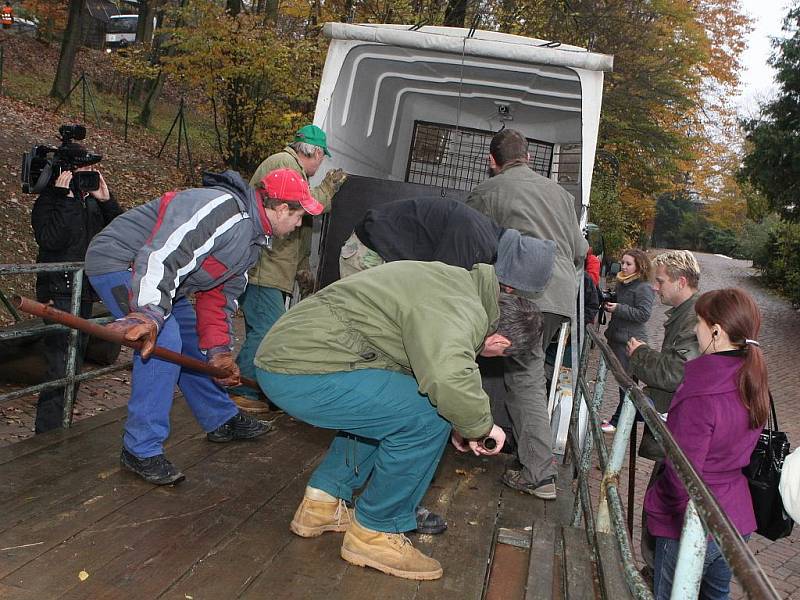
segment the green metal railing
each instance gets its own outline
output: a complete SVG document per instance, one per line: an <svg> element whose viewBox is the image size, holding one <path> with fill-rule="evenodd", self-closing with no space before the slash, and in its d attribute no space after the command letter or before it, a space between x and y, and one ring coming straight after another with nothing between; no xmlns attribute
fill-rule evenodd
<svg viewBox="0 0 800 600"><path fill-rule="evenodd" d="M632 554L629 532L626 527L619 490L619 478L631 434L637 409L678 474L689 496L671 596L673 600L697 598L701 583L707 536L712 535L734 574L750 598L776 600L780 597L741 537L685 455L648 399L628 375L611 350L595 331L587 328L576 380L576 392L572 410L569 441L571 454L577 459L578 485L572 520L573 526L579 526L582 517L590 544L598 554L597 533L613 533L619 548L626 580L632 594L639 599L652 599L653 595L638 570ZM626 392L620 417L609 455L600 426L598 411L602 401L609 369L616 381ZM603 473L597 515L593 513L587 475L591 466L594 446ZM600 359L594 389L591 395L586 379L593 344L599 349ZM588 427L583 446L579 445L578 414L582 400L588 408ZM632 497L629 493L628 514L631 518L634 510ZM631 456L631 469L635 468L635 456ZM599 564L600 556L594 557Z"/></svg>
<svg viewBox="0 0 800 600"><path fill-rule="evenodd" d="M7 341L36 336L57 331L69 331L65 377L27 387L0 395L0 404L20 397L36 394L47 389L64 388L64 403L62 427L67 428L71 426L74 404L75 383L96 378L115 371L130 367L132 362L128 361L97 369L84 373L76 373L77 362L77 351L80 333L76 330L55 324L42 324L20 330L16 329L0 329L0 344ZM84 262L66 262L60 263L9 264L0 264L0 276L7 275L33 274L49 272L72 272L73 276L70 312L75 315L79 314L82 294ZM18 323L21 317L0 291L0 301ZM90 320L100 324L112 321L113 317L103 317Z"/></svg>

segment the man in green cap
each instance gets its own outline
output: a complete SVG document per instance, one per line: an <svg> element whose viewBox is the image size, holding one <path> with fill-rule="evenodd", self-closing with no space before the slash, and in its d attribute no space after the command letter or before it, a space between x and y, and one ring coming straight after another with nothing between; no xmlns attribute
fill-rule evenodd
<svg viewBox="0 0 800 600"><path fill-rule="evenodd" d="M285 311L285 298L292 294L299 266L310 253L311 218L304 219L303 226L284 238L274 240L271 249L262 249L258 262L248 273L248 286L238 302L245 316L245 339L236 361L242 375L255 379L254 358L259 345L272 326ZM301 174L306 181L316 174L326 156L330 158L325 131L314 125L306 125L297 131L293 141L281 151L266 158L259 166L249 182L255 188L268 172L278 169L289 168ZM342 169L328 170L321 184L311 188L311 195L329 211L331 200L347 177ZM257 391L243 385L230 390L232 399L240 408L255 413L268 412L267 404Z"/></svg>

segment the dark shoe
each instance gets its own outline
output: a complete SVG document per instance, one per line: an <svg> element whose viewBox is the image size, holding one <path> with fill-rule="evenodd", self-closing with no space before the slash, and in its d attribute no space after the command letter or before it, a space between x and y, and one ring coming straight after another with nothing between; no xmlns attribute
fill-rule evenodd
<svg viewBox="0 0 800 600"><path fill-rule="evenodd" d="M556 499L556 495L555 476L551 476L535 483L526 482L522 477L522 472L515 470L507 470L501 478L502 483L513 489L532 495L544 500L552 500Z"/></svg>
<svg viewBox="0 0 800 600"><path fill-rule="evenodd" d="M443 517L421 506L417 508L416 517L416 522L417 526L415 532L423 534L429 534L434 535L443 533L447 528L447 524Z"/></svg>
<svg viewBox="0 0 800 600"><path fill-rule="evenodd" d="M263 435L269 432L272 428L270 423L265 421L261 421L247 415L240 411L240 412L218 428L212 431L207 434L207 439L212 442L225 443L233 440L250 439Z"/></svg>
<svg viewBox="0 0 800 600"><path fill-rule="evenodd" d="M123 447L120 458L120 462L122 467L138 475L150 483L158 485L171 485L179 483L185 479L185 475L181 472L162 454L143 459L138 458Z"/></svg>

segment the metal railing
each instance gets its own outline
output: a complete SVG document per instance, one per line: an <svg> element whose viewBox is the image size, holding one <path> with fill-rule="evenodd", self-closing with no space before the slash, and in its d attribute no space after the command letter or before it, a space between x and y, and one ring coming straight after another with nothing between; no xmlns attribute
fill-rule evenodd
<svg viewBox="0 0 800 600"><path fill-rule="evenodd" d="M597 553L596 533L613 533L619 547L625 577L631 593L638 599L652 599L653 595L638 570L632 554L630 537L624 520L623 507L619 492L619 478L632 430L637 409L678 474L689 496L671 595L672 600L697 598L701 583L707 536L711 534L734 574L750 598L778 600L780 597L742 538L678 445L649 400L627 374L611 350L595 331L587 328L580 360L570 426L570 450L578 463L578 486L571 524L578 527L583 516L588 542ZM609 456L600 426L598 411L602 402L609 368L616 381L626 392L619 420ZM593 512L587 477L592 461L592 450L596 445L599 467L603 473L596 519ZM593 393L589 392L586 378L592 344L600 350L600 360ZM588 431L581 449L578 439L578 412L582 400L588 409ZM630 517L634 509L632 498L629 494L628 512ZM599 565L600 556L594 556Z"/></svg>
<svg viewBox="0 0 800 600"><path fill-rule="evenodd" d="M27 387L0 395L0 403L2 403L50 389L64 388L64 404L62 422L62 427L67 428L71 427L74 404L75 383L99 377L131 366L132 362L128 361L97 369L84 373L76 374L79 331L61 325L53 324L45 324L21 329L0 329L0 343L11 340L37 336L57 331L69 331L69 338L67 347L65 377ZM70 312L75 315L79 314L81 302L84 262L66 262L64 263L0 264L0 276L7 275L35 274L49 272L73 272ZM0 302L5 306L16 322L22 321L19 315L4 295L0 291ZM113 317L102 317L90 320L100 324L112 321Z"/></svg>

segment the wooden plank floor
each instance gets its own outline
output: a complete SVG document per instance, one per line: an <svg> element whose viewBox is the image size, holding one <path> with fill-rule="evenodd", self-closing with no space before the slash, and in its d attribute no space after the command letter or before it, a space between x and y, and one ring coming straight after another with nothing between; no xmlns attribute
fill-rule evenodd
<svg viewBox="0 0 800 600"><path fill-rule="evenodd" d="M300 539L287 528L309 476L328 445L333 433L309 427L283 415L276 421L276 432L257 440L227 444L209 444L180 399L175 404L167 454L186 474L188 480L176 487L154 487L119 469L118 463L124 408L84 421L68 431L41 435L0 450L0 596L3 600L42 599L224 599L235 598L326 599L481 599L498 526L533 532L535 523L563 524L572 502L568 470L564 470L559 483L559 501L547 503L503 487L498 481L507 458L483 459L447 450L424 504L447 518L449 529L443 536L411 536L416 546L443 562L445 577L435 582L407 581L350 565L338 557L342 534L326 534L316 539ZM553 574L553 564L540 568ZM569 569L585 569L577 562ZM535 574L526 573L528 585Z"/></svg>

